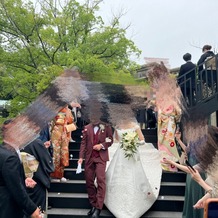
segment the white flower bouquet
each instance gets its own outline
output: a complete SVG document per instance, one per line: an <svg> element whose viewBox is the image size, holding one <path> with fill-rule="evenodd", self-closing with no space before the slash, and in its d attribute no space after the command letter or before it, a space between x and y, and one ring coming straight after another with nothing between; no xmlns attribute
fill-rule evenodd
<svg viewBox="0 0 218 218"><path fill-rule="evenodd" d="M122 136L121 144L120 147L124 150L125 156L125 157L129 159L130 158L134 156L134 155L137 151L137 149L139 141L138 135L137 133L133 131L131 131L124 133Z"/></svg>

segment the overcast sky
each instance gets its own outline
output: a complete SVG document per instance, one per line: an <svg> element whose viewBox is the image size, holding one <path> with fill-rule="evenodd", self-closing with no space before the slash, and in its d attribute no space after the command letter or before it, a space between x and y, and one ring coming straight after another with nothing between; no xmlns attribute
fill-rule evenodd
<svg viewBox="0 0 218 218"><path fill-rule="evenodd" d="M142 52L141 58L136 63L145 64L144 57L169 58L169 62L172 68L177 67L184 63L182 56L187 52L192 53L192 60L195 64L202 53L200 48L205 44L210 44L214 49L218 50L218 25L216 24L218 20L218 0L104 0L104 2L100 4L100 14L106 22L109 21L113 14L119 14L119 12L123 10L127 13L122 17L121 22L122 28L131 23L131 26L127 32L127 38L131 39ZM196 49L194 46L200 47Z"/></svg>

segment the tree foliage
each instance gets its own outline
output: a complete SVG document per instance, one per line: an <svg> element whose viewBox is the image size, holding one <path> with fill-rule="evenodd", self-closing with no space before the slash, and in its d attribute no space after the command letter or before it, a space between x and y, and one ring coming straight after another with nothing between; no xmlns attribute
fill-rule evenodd
<svg viewBox="0 0 218 218"><path fill-rule="evenodd" d="M139 55L140 51L135 47L134 42L126 38L126 29L120 27L119 21L120 17L114 17L109 25L105 25L101 16L97 16L96 13L99 9L102 0L87 0L82 4L75 0L38 0L33 2L29 0L0 0L0 78L1 82L0 89L0 98L11 98L11 115L15 115L43 91L56 76L66 68L77 66L81 72L86 72L92 79L97 80L118 83L130 81L131 76L130 71L134 71L136 64L129 59L131 54ZM125 79L122 80L120 76Z"/></svg>

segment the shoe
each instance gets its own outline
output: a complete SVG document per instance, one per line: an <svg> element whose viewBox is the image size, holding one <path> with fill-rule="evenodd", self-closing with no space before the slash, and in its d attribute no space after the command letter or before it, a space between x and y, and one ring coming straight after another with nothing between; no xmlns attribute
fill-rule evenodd
<svg viewBox="0 0 218 218"><path fill-rule="evenodd" d="M92 207L87 214L89 216L90 216L94 213L96 208L94 207Z"/></svg>
<svg viewBox="0 0 218 218"><path fill-rule="evenodd" d="M92 218L99 218L99 217L101 210L96 208L94 212L91 217Z"/></svg>
<svg viewBox="0 0 218 218"><path fill-rule="evenodd" d="M64 177L63 176L60 180L60 182L67 182L67 179Z"/></svg>
<svg viewBox="0 0 218 218"><path fill-rule="evenodd" d="M70 142L77 142L75 140L71 139L70 138Z"/></svg>

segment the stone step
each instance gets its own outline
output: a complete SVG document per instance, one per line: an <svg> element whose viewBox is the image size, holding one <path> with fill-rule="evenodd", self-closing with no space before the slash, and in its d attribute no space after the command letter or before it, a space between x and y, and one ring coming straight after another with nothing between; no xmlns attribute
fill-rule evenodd
<svg viewBox="0 0 218 218"><path fill-rule="evenodd" d="M49 192L73 193L87 193L86 188L86 184L85 180L67 180L67 182L63 183L59 181L53 181L51 182L51 186L49 190ZM185 187L186 183L184 182L161 182L160 192L159 195L172 195L183 196L185 192Z"/></svg>
<svg viewBox="0 0 218 218"><path fill-rule="evenodd" d="M163 171L162 176L162 177L161 181L164 182L185 182L186 180L186 173L182 172L184 171L173 172Z"/></svg>
<svg viewBox="0 0 218 218"><path fill-rule="evenodd" d="M184 196L185 194L185 189L186 183L184 182L161 182L161 185L159 194L160 196L169 195Z"/></svg>
<svg viewBox="0 0 218 218"><path fill-rule="evenodd" d="M69 209L55 208L47 211L48 217L49 218L87 218L87 214L89 210L90 209ZM149 211L145 213L141 218L181 218L182 216L182 212L163 211ZM101 213L101 217L110 218L114 218L113 214L112 214L107 210L102 210Z"/></svg>
<svg viewBox="0 0 218 218"><path fill-rule="evenodd" d="M69 193L53 192L49 192L48 195L48 205L52 207L53 208L73 208L88 209L90 206L87 193ZM167 195L161 196L159 196L155 203L152 205L151 210L154 211L175 211L173 212L179 211L181 212L183 207L184 197L185 196L175 196L171 195L171 196Z"/></svg>
<svg viewBox="0 0 218 218"><path fill-rule="evenodd" d="M79 198L84 199L84 198L88 199L88 194L86 193L67 193L61 192L63 193L59 192L49 192L48 195L49 198L58 198L56 197L61 198ZM158 196L158 199L157 200L167 201L171 200L176 201L182 201L184 200L184 196L170 196L166 195L164 196Z"/></svg>
<svg viewBox="0 0 218 218"><path fill-rule="evenodd" d="M169 172L164 172L162 173L162 177L161 181L164 182L185 182L186 180L186 173L185 173L181 171L177 172L173 172L175 173ZM76 163L74 163L75 168L73 168L69 167L65 168L64 172L64 176L68 179L73 180L83 180L84 178L84 168L82 165L82 173L78 174L76 174ZM75 156L74 158L74 162L76 160Z"/></svg>
<svg viewBox="0 0 218 218"><path fill-rule="evenodd" d="M73 155L71 158L70 156L69 162L69 166L66 168L77 168L78 162L78 158L74 158Z"/></svg>
<svg viewBox="0 0 218 218"><path fill-rule="evenodd" d="M81 170L83 171L79 174L76 174L76 168L65 168L64 173L64 177L70 180L84 180L85 176L84 175L84 169Z"/></svg>
<svg viewBox="0 0 218 218"><path fill-rule="evenodd" d="M71 155L72 153L73 157L73 158L77 158L78 160L79 156L79 148L72 148L74 149L69 149L69 154Z"/></svg>
<svg viewBox="0 0 218 218"><path fill-rule="evenodd" d="M79 141L75 141L77 142L70 142L69 145L69 149L72 150L76 149L79 150L80 148L80 146L81 142Z"/></svg>
<svg viewBox="0 0 218 218"><path fill-rule="evenodd" d="M66 180L68 181L64 183L56 181L54 183L52 180L51 185L49 191L50 192L56 192L73 193L87 193L86 187L86 183L85 180Z"/></svg>

